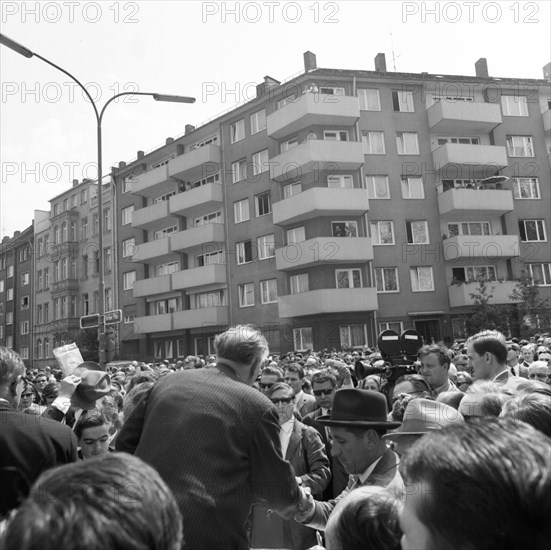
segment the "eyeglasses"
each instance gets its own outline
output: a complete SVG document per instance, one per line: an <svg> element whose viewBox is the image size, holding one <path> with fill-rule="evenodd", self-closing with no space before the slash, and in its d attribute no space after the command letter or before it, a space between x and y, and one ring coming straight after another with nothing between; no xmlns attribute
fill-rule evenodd
<svg viewBox="0 0 551 550"><path fill-rule="evenodd" d="M313 394L316 396L326 395L330 395L334 390L332 389L324 389L320 390L313 390Z"/></svg>
<svg viewBox="0 0 551 550"><path fill-rule="evenodd" d="M282 380L284 380L284 382L292 382L299 381L299 379L297 378L286 377Z"/></svg>
<svg viewBox="0 0 551 550"><path fill-rule="evenodd" d="M21 397L32 397L33 395L33 393L25 393L21 394Z"/></svg>
<svg viewBox="0 0 551 550"><path fill-rule="evenodd" d="M275 383L259 383L259 387L262 389L267 389L271 388L274 384Z"/></svg>
<svg viewBox="0 0 551 550"><path fill-rule="evenodd" d="M293 398L289 397L287 398L276 398L270 399L272 403L277 405L278 404L283 403L287 404L291 403L291 402Z"/></svg>

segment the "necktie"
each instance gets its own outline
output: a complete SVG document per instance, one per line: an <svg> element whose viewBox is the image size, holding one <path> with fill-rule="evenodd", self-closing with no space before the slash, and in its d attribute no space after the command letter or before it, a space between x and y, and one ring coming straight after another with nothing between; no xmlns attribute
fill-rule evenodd
<svg viewBox="0 0 551 550"><path fill-rule="evenodd" d="M514 367L511 366L510 369L510 371L513 376L517 376L515 370L514 371Z"/></svg>

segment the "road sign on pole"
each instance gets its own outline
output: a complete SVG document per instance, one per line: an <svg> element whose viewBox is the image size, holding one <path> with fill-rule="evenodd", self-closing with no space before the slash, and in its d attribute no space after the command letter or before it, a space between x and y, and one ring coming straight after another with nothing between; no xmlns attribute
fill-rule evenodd
<svg viewBox="0 0 551 550"><path fill-rule="evenodd" d="M99 314L90 314L92 315L88 315L80 317L80 329L94 328L99 326L100 318Z"/></svg>
<svg viewBox="0 0 551 550"><path fill-rule="evenodd" d="M122 310L113 310L111 311L105 312L104 319L104 324L106 325L117 324L121 322L122 318Z"/></svg>

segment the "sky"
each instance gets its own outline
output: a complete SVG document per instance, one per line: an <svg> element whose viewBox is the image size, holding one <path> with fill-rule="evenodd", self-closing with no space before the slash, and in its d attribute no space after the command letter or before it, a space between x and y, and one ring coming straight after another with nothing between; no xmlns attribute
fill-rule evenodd
<svg viewBox="0 0 551 550"><path fill-rule="evenodd" d="M380 52L386 53L387 71L475 76L474 63L481 57L487 58L490 76L543 79L542 67L551 60L551 3L514 1L417 2L397 1L262 1L236 2L193 1L9 2L0 2L1 32L68 71L81 81L100 107L114 94L126 91L154 92L196 97L196 104L160 103L149 97L128 97L113 101L105 112L103 123L103 174L120 161L133 161L138 150L150 151L162 145L168 137L182 136L186 124L198 125L254 97L256 85L267 75L281 81L303 72L303 53L309 50L316 54L318 67L363 70L374 70L374 57ZM10 236L30 225L36 209L49 210L49 200L70 187L73 179L96 178L96 122L92 107L79 88L67 76L35 57L28 59L0 45L1 102L0 107L0 234Z"/></svg>

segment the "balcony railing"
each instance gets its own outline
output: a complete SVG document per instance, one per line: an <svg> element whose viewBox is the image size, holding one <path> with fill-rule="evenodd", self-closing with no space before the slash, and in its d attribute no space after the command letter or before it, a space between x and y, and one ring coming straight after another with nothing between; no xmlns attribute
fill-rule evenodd
<svg viewBox="0 0 551 550"><path fill-rule="evenodd" d="M456 101L448 101L442 100L435 103L427 109L429 128L440 135L475 135L486 134L502 123L501 109L499 104L478 102Z"/></svg>
<svg viewBox="0 0 551 550"><path fill-rule="evenodd" d="M514 205L512 191L504 189L489 189L485 188L481 189L471 188L452 188L438 194L437 198L440 215L449 221L454 220L471 221L488 219L505 214L514 210Z"/></svg>
<svg viewBox="0 0 551 550"><path fill-rule="evenodd" d="M456 307L473 306L475 302L471 294L477 295L479 291L479 283L475 282L454 284L448 287L448 291L450 307ZM487 295L492 297L488 299L490 304L512 304L517 302L510 297L517 285L517 281L489 281L485 284Z"/></svg>
<svg viewBox="0 0 551 550"><path fill-rule="evenodd" d="M518 235L461 235L444 239L443 246L444 257L446 261L470 261L475 259L482 258L491 262L500 259L519 257L520 241Z"/></svg>

